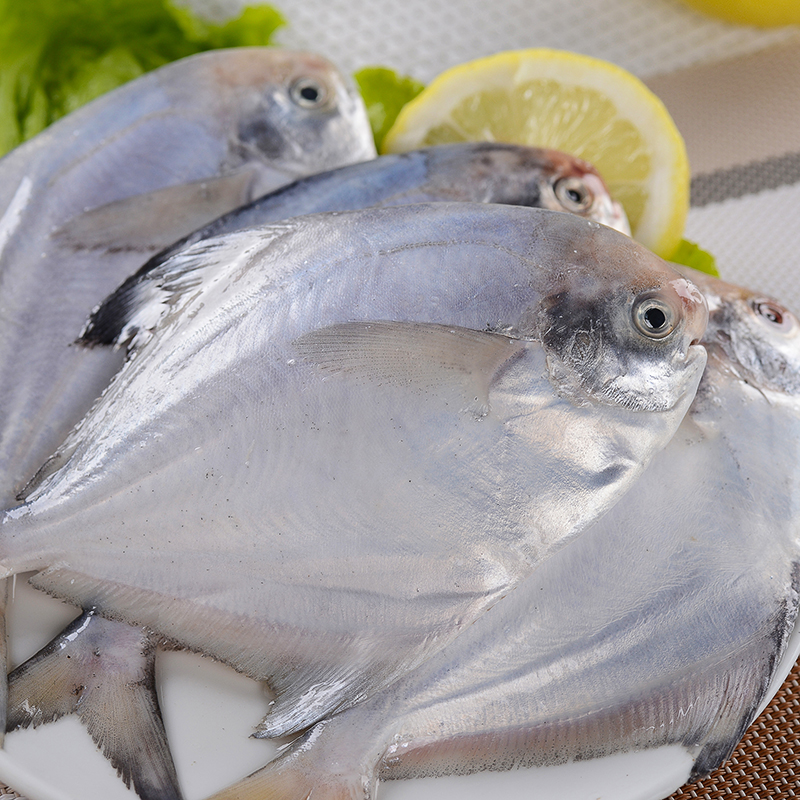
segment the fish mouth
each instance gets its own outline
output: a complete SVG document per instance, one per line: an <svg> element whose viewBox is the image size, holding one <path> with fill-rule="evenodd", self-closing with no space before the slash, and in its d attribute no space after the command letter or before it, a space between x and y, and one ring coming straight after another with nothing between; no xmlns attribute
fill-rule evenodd
<svg viewBox="0 0 800 800"><path fill-rule="evenodd" d="M669 370L673 374L669 384L664 386L661 392L657 392L640 406L641 410L661 412L670 412L683 409L680 413L684 413L695 396L706 367L708 355L706 349L702 344L692 343L687 347L685 355L681 361L673 363Z"/></svg>
<svg viewBox="0 0 800 800"><path fill-rule="evenodd" d="M696 372L698 383L705 369L708 359L708 352L705 346L698 340L694 340L687 349L686 356L684 362L684 369L689 377L694 376Z"/></svg>
<svg viewBox="0 0 800 800"><path fill-rule="evenodd" d="M695 361L699 358L705 359L707 356L707 352L705 346L699 338L692 341L687 349L687 361Z"/></svg>
<svg viewBox="0 0 800 800"><path fill-rule="evenodd" d="M670 286L677 296L686 321L683 335L689 342L686 352L686 358L688 362L690 351L699 349L705 352L702 344L703 338L706 334L709 321L709 313L707 300L697 285L685 277L680 277L669 282Z"/></svg>

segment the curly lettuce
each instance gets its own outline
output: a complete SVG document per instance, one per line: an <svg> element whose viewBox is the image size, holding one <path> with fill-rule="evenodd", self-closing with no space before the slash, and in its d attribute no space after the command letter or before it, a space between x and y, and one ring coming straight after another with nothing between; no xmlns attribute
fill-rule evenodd
<svg viewBox="0 0 800 800"><path fill-rule="evenodd" d="M701 248L696 244L686 239L682 239L676 251L673 255L670 260L676 263L687 266L715 277L720 277L714 256Z"/></svg>
<svg viewBox="0 0 800 800"><path fill-rule="evenodd" d="M403 76L386 67L366 67L353 74L357 83L366 107L378 151L383 140L395 121L401 109L424 89L424 84L408 76Z"/></svg>
<svg viewBox="0 0 800 800"><path fill-rule="evenodd" d="M248 6L237 19L218 22L203 19L184 6L174 5L168 0L0 0L0 156L59 118L98 96L148 71L175 60L213 48L269 44L274 33L285 21L278 11L267 5Z"/></svg>

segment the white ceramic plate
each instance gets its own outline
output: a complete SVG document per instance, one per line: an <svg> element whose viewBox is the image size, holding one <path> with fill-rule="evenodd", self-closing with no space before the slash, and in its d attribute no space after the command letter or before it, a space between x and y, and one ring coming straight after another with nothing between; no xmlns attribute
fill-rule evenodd
<svg viewBox="0 0 800 800"><path fill-rule="evenodd" d="M165 652L159 657L158 679L163 712L185 800L200 800L264 765L276 753L273 744L249 736L267 710L267 700L260 685L211 660L183 652ZM534 796L539 800L659 800L685 781L691 767L691 758L681 747L664 749L542 769L388 783L381 787L382 800L483 800L489 790L509 800ZM136 794L125 788L76 717L67 717L55 723L7 735L5 750L0 752L0 778L33 800L134 800ZM11 658L14 665L32 655L76 615L75 610L32 589L18 575L8 616Z"/></svg>
<svg viewBox="0 0 800 800"><path fill-rule="evenodd" d="M160 657L158 679L164 716L185 800L199 800L258 769L274 756L276 748L270 742L250 738L253 729L267 711L267 700L260 685L213 661L184 652L166 652ZM381 800L484 800L488 793L511 800L662 800L687 780L693 761L683 747L673 746L553 767L389 783L381 786ZM127 789L98 750L76 717L67 717L55 723L9 734L0 757L0 779L33 800L136 800L136 795ZM49 598L29 587L22 576L17 577L8 616L12 663L16 664L32 655L76 615L74 609ZM800 651L800 632L795 632L769 696L778 690Z"/></svg>

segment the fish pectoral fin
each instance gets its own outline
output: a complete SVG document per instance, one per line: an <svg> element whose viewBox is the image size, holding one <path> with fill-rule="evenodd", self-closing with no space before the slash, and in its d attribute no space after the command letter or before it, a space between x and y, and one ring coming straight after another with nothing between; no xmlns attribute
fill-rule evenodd
<svg viewBox="0 0 800 800"><path fill-rule="evenodd" d="M118 200L86 211L64 223L52 234L54 239L76 251L86 250L112 252L128 251L139 252L146 255L162 249L184 236L234 208L243 205L251 199L252 188L258 175L257 170L251 167L220 176L168 187Z"/></svg>
<svg viewBox="0 0 800 800"><path fill-rule="evenodd" d="M303 359L324 371L352 375L382 384L410 386L430 392L445 394L454 391L461 401L461 410L469 410L480 416L487 415L489 408L489 389L493 379L502 366L521 351L524 346L520 341L495 333L437 324L412 322L369 321L338 324L315 330L295 340L294 346Z"/></svg>
<svg viewBox="0 0 800 800"><path fill-rule="evenodd" d="M8 731L51 722L71 713L77 714L94 741L128 787L132 786L142 800L180 800L181 794L156 695L154 674L155 644L146 631L99 617L92 612L85 612L34 656L15 669L9 677Z"/></svg>

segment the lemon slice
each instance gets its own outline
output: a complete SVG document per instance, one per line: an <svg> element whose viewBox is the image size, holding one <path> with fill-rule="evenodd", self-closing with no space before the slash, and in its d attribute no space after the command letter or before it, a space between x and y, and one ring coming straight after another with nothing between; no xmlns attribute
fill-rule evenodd
<svg viewBox="0 0 800 800"><path fill-rule="evenodd" d="M403 109L383 142L384 152L400 152L432 145L463 141L497 141L552 148L575 155L593 164L604 178L613 196L624 206L635 238L663 257L669 258L679 245L689 205L689 166L683 139L662 103L641 81L618 66L590 57L547 48L506 52L469 62L446 71Z"/></svg>
<svg viewBox="0 0 800 800"><path fill-rule="evenodd" d="M796 0L684 0L687 4L702 12L718 17L727 21L747 25L753 25L765 27L773 27L794 24L800 24L800 3Z"/></svg>

